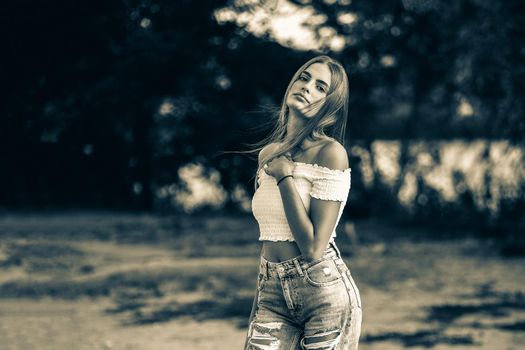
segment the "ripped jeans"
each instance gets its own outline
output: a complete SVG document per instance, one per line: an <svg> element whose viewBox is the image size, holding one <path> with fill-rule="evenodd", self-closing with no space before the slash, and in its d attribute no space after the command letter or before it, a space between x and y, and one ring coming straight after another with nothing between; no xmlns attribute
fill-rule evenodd
<svg viewBox="0 0 525 350"><path fill-rule="evenodd" d="M342 259L339 250L334 242L330 243L322 258L307 263L301 256L278 263L266 261L261 255L254 315L249 325L246 343L246 350L259 349L285 350L306 349L338 349L353 350L357 349L361 328L362 314L360 294L348 268Z"/></svg>

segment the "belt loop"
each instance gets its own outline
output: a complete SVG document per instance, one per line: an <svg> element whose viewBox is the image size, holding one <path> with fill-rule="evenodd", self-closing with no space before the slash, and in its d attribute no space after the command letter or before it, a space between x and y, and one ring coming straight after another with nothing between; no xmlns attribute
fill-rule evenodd
<svg viewBox="0 0 525 350"><path fill-rule="evenodd" d="M267 278L269 277L268 264L266 260L261 255L261 269L260 267L261 272L265 278Z"/></svg>
<svg viewBox="0 0 525 350"><path fill-rule="evenodd" d="M260 272L265 278L266 276L265 277L266 273L266 266L263 258L261 255L260 259L260 263L259 266Z"/></svg>
<svg viewBox="0 0 525 350"><path fill-rule="evenodd" d="M330 241L330 246L331 244L333 248L334 248L336 252L338 257L341 258L342 258L341 253L335 242L336 241Z"/></svg>
<svg viewBox="0 0 525 350"><path fill-rule="evenodd" d="M293 259L293 262L300 276L303 277L303 271L297 259Z"/></svg>

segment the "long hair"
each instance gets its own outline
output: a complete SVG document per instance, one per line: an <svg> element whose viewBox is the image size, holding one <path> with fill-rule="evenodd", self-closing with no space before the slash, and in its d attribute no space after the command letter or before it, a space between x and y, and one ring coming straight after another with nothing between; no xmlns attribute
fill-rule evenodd
<svg viewBox="0 0 525 350"><path fill-rule="evenodd" d="M301 145L306 138L313 140L327 139L332 138L344 145L345 142L344 137L346 126L348 111L348 99L349 95L348 78L344 68L339 62L325 55L321 55L313 58L308 61L299 68L293 76L285 92L278 114L276 124L270 134L262 140L256 143L249 145L253 148L247 152L252 153L259 153L267 144L278 142L282 144L277 151L262 158L257 170L257 174L263 165L271 159L287 153L299 145ZM292 85L308 67L315 63L324 63L329 67L331 74L331 83L328 91L326 97L311 105L319 105L324 103L315 116L309 119L303 129L300 130L294 138L285 141L289 113L289 109L286 103L287 98ZM255 189L257 186L257 179L255 179Z"/></svg>

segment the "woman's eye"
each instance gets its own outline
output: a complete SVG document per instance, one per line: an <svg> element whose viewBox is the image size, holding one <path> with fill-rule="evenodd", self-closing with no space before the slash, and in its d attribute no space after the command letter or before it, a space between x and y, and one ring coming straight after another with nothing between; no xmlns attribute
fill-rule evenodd
<svg viewBox="0 0 525 350"><path fill-rule="evenodd" d="M318 89L322 92L325 92L325 89L323 87L319 86L318 85Z"/></svg>
<svg viewBox="0 0 525 350"><path fill-rule="evenodd" d="M298 79L305 81L307 80L307 77L305 76L300 76L300 78Z"/></svg>

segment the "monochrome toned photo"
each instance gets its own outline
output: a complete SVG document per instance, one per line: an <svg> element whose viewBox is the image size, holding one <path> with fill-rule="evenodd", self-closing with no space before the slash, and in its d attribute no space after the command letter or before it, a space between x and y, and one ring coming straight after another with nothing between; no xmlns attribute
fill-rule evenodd
<svg viewBox="0 0 525 350"><path fill-rule="evenodd" d="M39 1L25 0L5 3L0 10L4 29L2 123L0 138L3 146L0 180L0 350L522 350L525 343L525 8L523 1L455 0L171 0Z"/></svg>

